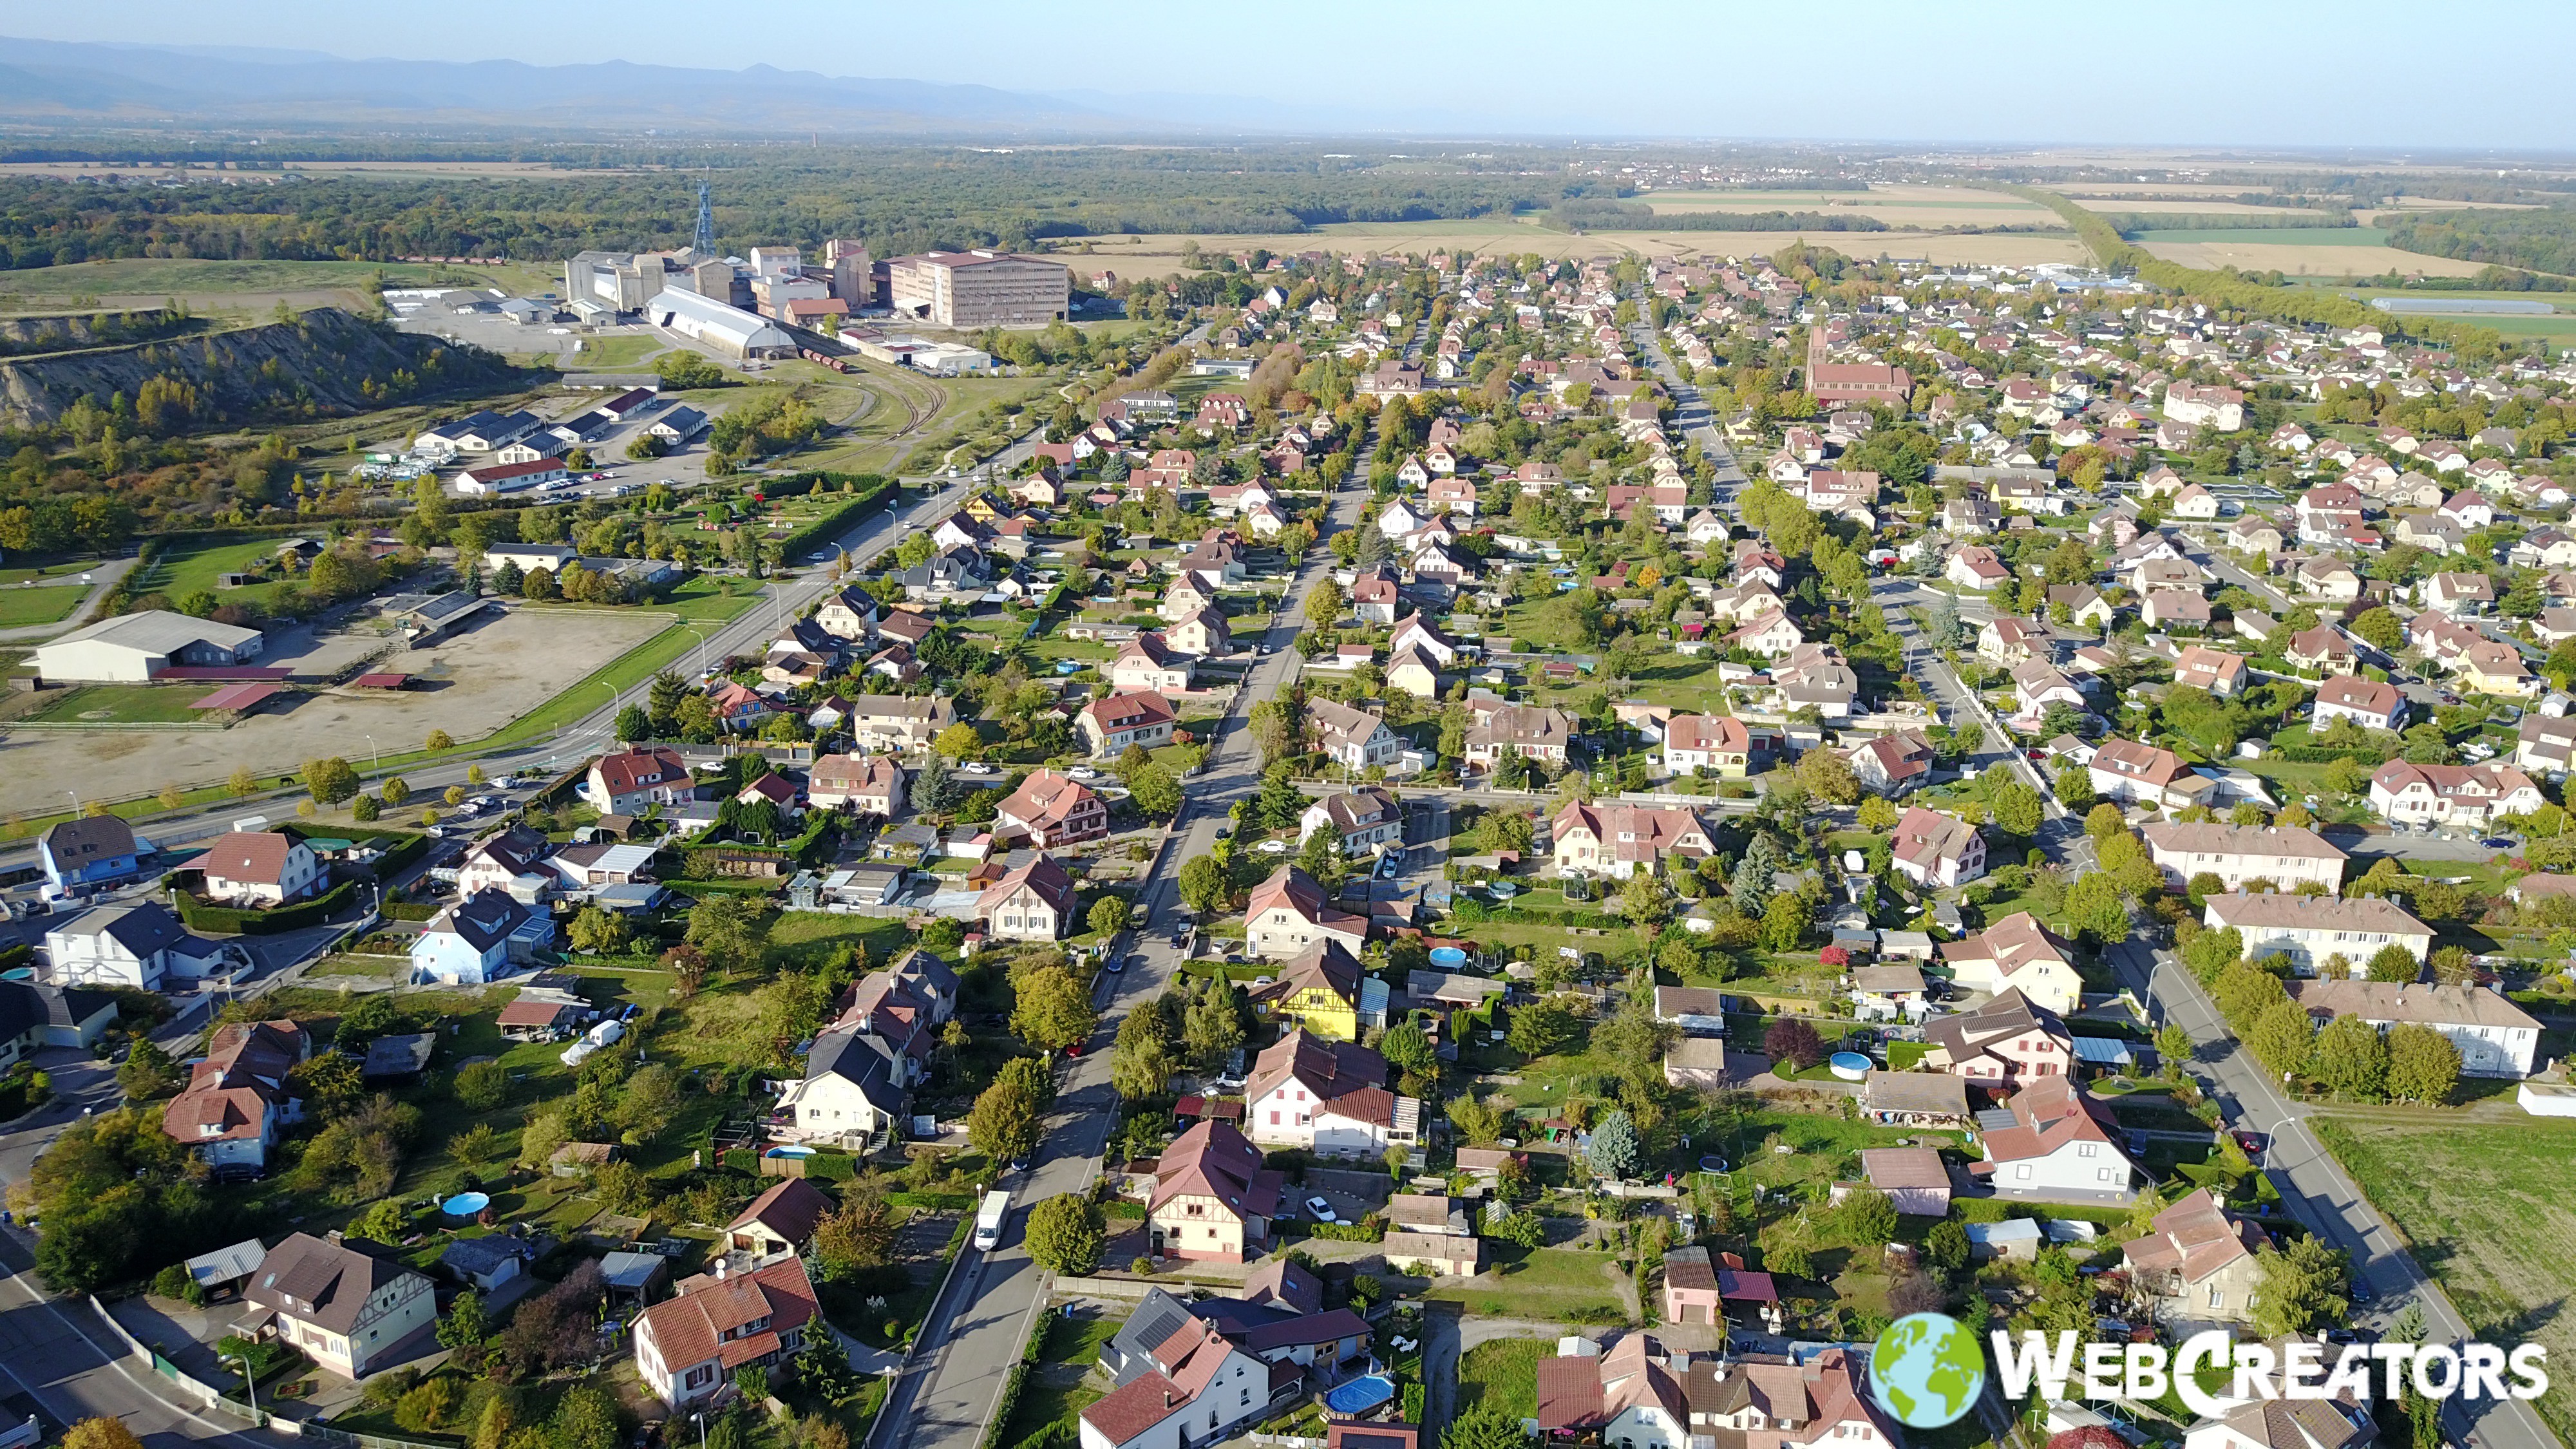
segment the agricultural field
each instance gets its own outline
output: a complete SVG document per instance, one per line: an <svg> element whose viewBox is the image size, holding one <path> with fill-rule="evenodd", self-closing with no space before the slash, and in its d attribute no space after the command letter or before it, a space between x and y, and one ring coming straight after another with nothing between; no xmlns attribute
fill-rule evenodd
<svg viewBox="0 0 2576 1449"><path fill-rule="evenodd" d="M2090 256L2071 234L1936 235L1869 233L1590 231L1580 235L1542 228L1533 217L1522 221L1493 218L1453 222L1334 224L1307 233L1270 236L1209 236L1194 238L1209 252L1246 250L1428 253L1443 250L1484 254L1535 254L1555 261L1638 255L1662 258L1765 256L1797 239L1873 258L1883 252L1948 264L2025 265L2048 261L2083 262ZM1180 234L1092 238L1093 251L1059 250L1055 256L1083 274L1109 269L1122 277L1168 275L1182 271ZM1978 225L2018 224L2018 214L1983 213ZM2011 198L1997 198L2007 206L2025 205ZM2033 207L2035 221L2050 214ZM1754 209L1783 209L1775 203Z"/></svg>
<svg viewBox="0 0 2576 1449"><path fill-rule="evenodd" d="M56 623L69 618L89 592L86 588L73 584L22 588L0 588L0 628L26 627Z"/></svg>
<svg viewBox="0 0 2576 1449"><path fill-rule="evenodd" d="M2494 1125L2471 1124L2454 1115L2373 1110L2363 1113L2330 1112L2311 1119L2317 1133L2467 1318L2472 1338L2498 1342L2536 1341L2547 1346L2555 1360L2576 1354L2576 1323L2562 1309L2576 1285L2576 1207L2570 1204L2566 1186L2576 1179L2576 1123L2520 1117ZM2543 1417L2562 1438L2576 1438L2576 1393L2561 1383L2536 1404Z"/></svg>
<svg viewBox="0 0 2576 1449"><path fill-rule="evenodd" d="M1920 229L1967 226L2030 225L2057 229L2061 223L2047 208L2008 194L1972 188L1929 185L1881 184L1865 192L1785 189L1774 191L1656 191L1637 197L1659 214L1789 211L1849 212L1878 219L1895 228Z"/></svg>
<svg viewBox="0 0 2576 1449"><path fill-rule="evenodd" d="M2141 232L2134 240L2154 257L2210 270L2232 266L2252 271L2277 269L2289 275L2362 276L2390 273L2447 276L2475 275L2481 264L2398 250L2385 245L2385 233L2373 227L2298 230L2295 241L2284 240L2283 230L2260 228L2154 231Z"/></svg>

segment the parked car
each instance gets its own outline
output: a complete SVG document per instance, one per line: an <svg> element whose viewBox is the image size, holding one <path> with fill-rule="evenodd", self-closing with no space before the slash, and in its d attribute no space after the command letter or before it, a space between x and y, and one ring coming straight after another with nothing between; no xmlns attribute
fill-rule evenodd
<svg viewBox="0 0 2576 1449"><path fill-rule="evenodd" d="M2232 1134L2234 1141L2245 1152L2249 1159L2259 1164L2266 1144L2263 1134L2240 1130Z"/></svg>
<svg viewBox="0 0 2576 1449"><path fill-rule="evenodd" d="M1322 1197L1317 1196L1307 1199L1306 1207L1315 1220L1322 1223L1336 1223L1338 1219L1335 1211L1328 1201Z"/></svg>

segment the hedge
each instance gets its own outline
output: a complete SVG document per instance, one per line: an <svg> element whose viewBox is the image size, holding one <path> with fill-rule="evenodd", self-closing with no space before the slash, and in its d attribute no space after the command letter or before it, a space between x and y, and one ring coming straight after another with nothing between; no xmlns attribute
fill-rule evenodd
<svg viewBox="0 0 2576 1449"><path fill-rule="evenodd" d="M354 897L355 883L344 883L321 896L295 905L266 910L245 910L206 904L185 889L173 892L177 913L190 929L229 934L275 934L323 923L333 912L349 904Z"/></svg>
<svg viewBox="0 0 2576 1449"><path fill-rule="evenodd" d="M776 486L762 484L763 496L795 496L778 490L800 484L797 494L808 492L821 480L843 481L855 477L862 485L861 493L787 536L776 545L782 560L799 560L821 543L837 538L868 512L882 504L898 485L882 475L848 475L818 472L801 475Z"/></svg>
<svg viewBox="0 0 2576 1449"><path fill-rule="evenodd" d="M2269 745L2266 754L2287 762L2321 764L2344 760L2374 766L2387 758L2386 752L2365 747L2328 747L2308 745Z"/></svg>
<svg viewBox="0 0 2576 1449"><path fill-rule="evenodd" d="M720 1164L727 1169L747 1174L756 1174L758 1170L758 1155L752 1148L726 1148L720 1155Z"/></svg>
<svg viewBox="0 0 2576 1449"><path fill-rule="evenodd" d="M22 942L0 949L0 972L29 965L32 960L34 948L31 944Z"/></svg>
<svg viewBox="0 0 2576 1449"><path fill-rule="evenodd" d="M972 1194L955 1194L898 1191L886 1193L885 1200L889 1205L908 1207L928 1211L971 1212L977 1205L977 1200Z"/></svg>
<svg viewBox="0 0 2576 1449"><path fill-rule="evenodd" d="M1116 1199L1101 1205L1105 1218L1120 1221L1143 1220L1149 1215L1145 1205L1126 1199Z"/></svg>
<svg viewBox="0 0 2576 1449"><path fill-rule="evenodd" d="M382 909L382 913L388 920L407 921L426 921L434 918L441 907L426 903L395 901L386 903Z"/></svg>
<svg viewBox="0 0 2576 1449"><path fill-rule="evenodd" d="M1312 1238L1330 1241L1361 1242L1377 1243L1383 1241L1387 1228L1383 1219L1372 1217L1358 1223L1316 1223L1307 1225L1307 1235Z"/></svg>

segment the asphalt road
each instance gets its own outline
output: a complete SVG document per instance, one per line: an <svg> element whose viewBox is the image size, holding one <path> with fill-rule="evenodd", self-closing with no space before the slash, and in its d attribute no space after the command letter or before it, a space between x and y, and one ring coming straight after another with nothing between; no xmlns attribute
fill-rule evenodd
<svg viewBox="0 0 2576 1449"><path fill-rule="evenodd" d="M2173 955L2132 939L2108 953L2123 983L2149 1000L2151 1021L2182 1024L2198 1046L2193 1066L2222 1107L2231 1125L2264 1134L2266 1148L2261 1165L2289 1212L2309 1230L2350 1255L2357 1281L2371 1290L2376 1311L2392 1312L2407 1297L2422 1304L2427 1342L2455 1343L2476 1337L2464 1317L2407 1251L2396 1234L2309 1129L2302 1110L2281 1096L2272 1078L2224 1027L2208 995ZM2554 1449L2558 1442L2528 1402L2448 1400L2444 1422L2474 1449Z"/></svg>
<svg viewBox="0 0 2576 1449"><path fill-rule="evenodd" d="M1178 878L1182 862L1213 851L1234 802L1257 793L1262 762L1246 723L1251 709L1293 680L1301 662L1291 648L1306 595L1333 564L1332 553L1318 545L1292 579L1270 628L1258 641L1266 651L1246 674L1200 775L1188 782L1189 799L1138 900L1143 927L1123 950L1129 963L1122 972L1102 973L1095 998L1103 1013L1099 1028L1081 1056L1066 1063L1038 1153L1024 1178L1009 1183L1014 1209L1001 1246L987 1253L966 1248L948 1289L931 1308L910 1364L897 1378L865 1449L979 1449L996 1408L998 1397L1046 1300L1047 1276L1027 1255L1022 1240L1027 1207L1059 1193L1087 1190L1096 1179L1117 1106L1107 1057L1119 1021L1132 1007L1162 994L1183 960L1168 931L1179 915ZM1333 497L1326 533L1356 526L1369 491L1355 480Z"/></svg>

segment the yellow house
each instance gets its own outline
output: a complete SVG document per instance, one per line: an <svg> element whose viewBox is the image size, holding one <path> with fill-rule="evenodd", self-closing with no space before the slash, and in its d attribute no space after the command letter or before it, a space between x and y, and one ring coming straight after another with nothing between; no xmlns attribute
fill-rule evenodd
<svg viewBox="0 0 2576 1449"><path fill-rule="evenodd" d="M2522 697L2537 693L2537 682L2524 668L2521 657L2511 646L2491 641L2483 641L2464 652L2460 665L2459 681L2467 690L2482 694Z"/></svg>
<svg viewBox="0 0 2576 1449"><path fill-rule="evenodd" d="M1254 1000L1268 1002L1275 1020L1333 1040L1357 1040L1359 1032L1358 1005L1361 976L1360 962L1337 940L1328 938L1316 943L1284 965L1277 981L1257 993Z"/></svg>
<svg viewBox="0 0 2576 1449"><path fill-rule="evenodd" d="M1005 516L987 495L978 493L964 504L962 509L968 516L988 525L998 523Z"/></svg>

